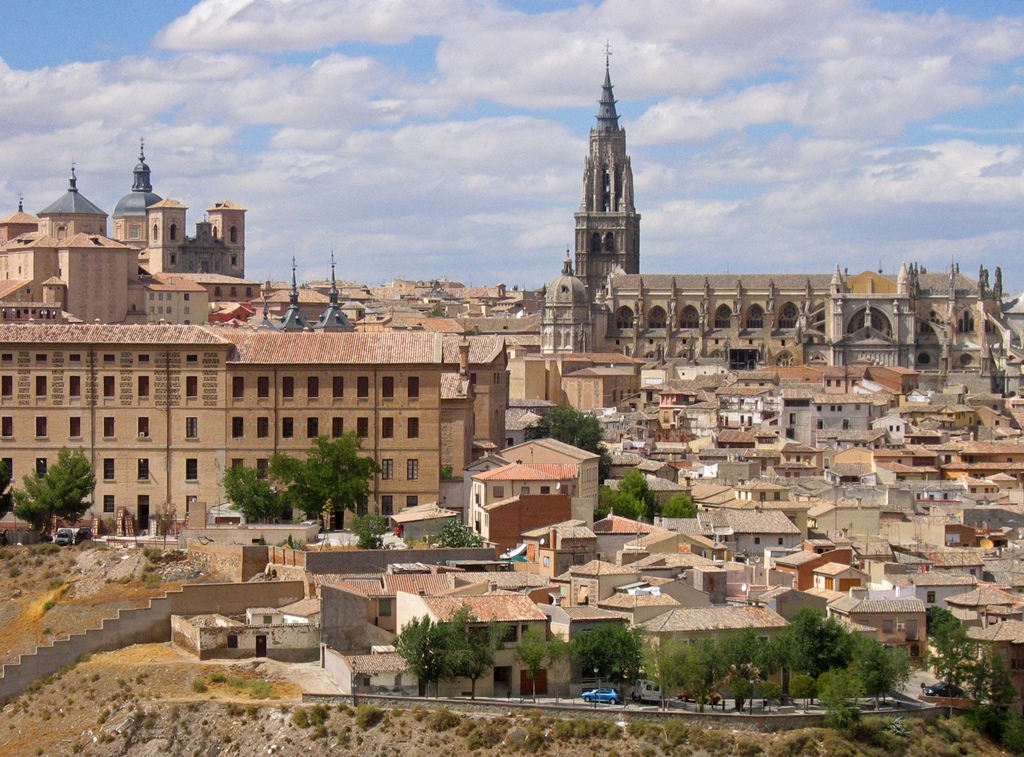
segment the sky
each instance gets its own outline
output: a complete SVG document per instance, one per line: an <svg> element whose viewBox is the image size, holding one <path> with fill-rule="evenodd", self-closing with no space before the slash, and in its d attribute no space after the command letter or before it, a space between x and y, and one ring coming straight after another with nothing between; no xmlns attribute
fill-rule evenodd
<svg viewBox="0 0 1024 757"><path fill-rule="evenodd" d="M634 172L637 210L641 213L642 273L764 272L897 271L902 261L945 271L954 259L967 275L1001 266L1010 293L1024 289L1024 150L1024 0L590 0L162 0L157 3L36 1L4 4L4 33L0 38L0 217L15 210L21 194L28 212L37 212L63 194L73 160L82 194L109 211L129 188L142 137L156 193L188 204L190 228L215 201L229 199L247 208L247 277L285 279L294 255L301 280L324 277L333 250L339 278L376 285L400 277L536 287L559 274L580 201L582 174L609 46L611 75Z"/></svg>

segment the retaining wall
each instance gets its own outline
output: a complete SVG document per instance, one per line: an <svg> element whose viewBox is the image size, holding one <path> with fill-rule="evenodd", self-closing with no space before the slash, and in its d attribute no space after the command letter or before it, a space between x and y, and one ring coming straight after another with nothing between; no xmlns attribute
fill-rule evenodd
<svg viewBox="0 0 1024 757"><path fill-rule="evenodd" d="M249 546L216 544L203 544L198 541L190 539L187 544L190 555L199 562L207 566L211 572L227 580L237 582L246 582L254 576L263 572L268 562L269 547L260 545Z"/></svg>
<svg viewBox="0 0 1024 757"><path fill-rule="evenodd" d="M410 707L412 703L449 709L458 712L506 715L512 710L526 711L535 710L556 717L594 717L636 720L660 721L670 718L680 718L702 728L766 733L812 727L823 727L824 713L808 713L730 714L688 711L675 709L663 711L652 708L569 705L539 704L519 700L501 701L492 700L438 699L361 694L354 698L350 695L305 694L302 698L304 703L362 704L371 703L385 709ZM864 712L865 716L878 715L937 719L945 714L945 709L929 706L924 708L884 710L877 712Z"/></svg>
<svg viewBox="0 0 1024 757"><path fill-rule="evenodd" d="M100 627L86 630L55 642L50 646L38 647L34 653L20 656L18 662L4 665L0 679L0 706L20 694L34 681L53 674L86 654L115 650L136 644L169 642L171 638L171 614L241 614L249 607L258 606L279 607L304 598L303 582L290 581L246 584L205 584L187 585L178 590L149 601L146 607L119 610L117 617L105 619Z"/></svg>

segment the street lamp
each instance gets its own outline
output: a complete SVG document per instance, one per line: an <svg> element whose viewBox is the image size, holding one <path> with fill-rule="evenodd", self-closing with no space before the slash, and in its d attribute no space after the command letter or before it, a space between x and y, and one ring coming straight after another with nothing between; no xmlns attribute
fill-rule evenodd
<svg viewBox="0 0 1024 757"><path fill-rule="evenodd" d="M598 679L598 684L597 691L593 699L594 708L596 709L597 702L600 695L601 683L601 679L599 675L599 669L596 665L594 668L595 677Z"/></svg>

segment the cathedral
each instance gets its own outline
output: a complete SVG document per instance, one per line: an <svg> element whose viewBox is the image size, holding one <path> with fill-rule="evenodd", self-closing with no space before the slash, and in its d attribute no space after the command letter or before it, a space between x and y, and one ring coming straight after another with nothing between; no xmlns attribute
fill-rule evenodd
<svg viewBox="0 0 1024 757"><path fill-rule="evenodd" d="M962 274L954 263L948 271L931 271L905 263L894 277L871 271L849 273L837 266L833 272L798 274L645 274L640 271L640 215L635 208L632 171L606 59L606 73L584 169L582 203L575 217L575 271L568 253L560 276L546 286L541 331L541 353L550 356L587 352L617 352L654 361L719 362L735 370L806 364L838 367L859 361L926 372L965 372L989 375L1020 368L1021 335L1003 319L1002 271L996 267L991 285L988 271L982 267L976 280Z"/></svg>
<svg viewBox="0 0 1024 757"><path fill-rule="evenodd" d="M186 235L186 205L153 192L150 169L141 148L131 190L116 203L113 214L113 234L108 236L108 213L86 198L78 186L78 178L73 167L66 192L34 216L25 212L20 202L17 212L0 223L0 320L54 320L76 319L109 323L145 323L160 315L148 304L155 296L171 298L172 291L151 292L152 277L165 277L157 283L164 289L173 288L167 277L179 274L217 274L238 279L245 275L245 209L229 201L216 202L195 225L195 236ZM206 314L198 307L182 321L206 322Z"/></svg>

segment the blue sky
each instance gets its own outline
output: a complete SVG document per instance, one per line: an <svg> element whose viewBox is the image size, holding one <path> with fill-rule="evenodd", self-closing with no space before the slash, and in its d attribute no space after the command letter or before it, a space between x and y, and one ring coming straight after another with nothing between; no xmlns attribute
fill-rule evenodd
<svg viewBox="0 0 1024 757"><path fill-rule="evenodd" d="M0 52L0 214L24 193L27 211L38 211L62 192L73 159L83 194L107 209L129 188L140 135L145 137L156 192L188 204L193 222L216 200L230 199L248 208L248 275L283 278L294 253L306 278L324 275L333 248L345 278L368 282L445 276L466 281L536 286L556 275L572 237L587 139L603 74L605 40L611 40L613 80L633 162L642 227L641 264L644 272L827 271L836 266L894 272L903 260L941 269L956 259L966 273L1002 265L1009 289L1024 289L1018 258L1024 248L1024 109L1024 1L956 2L825 0L606 0L602 2L455 0L217 0L134 3L8 3Z"/></svg>

